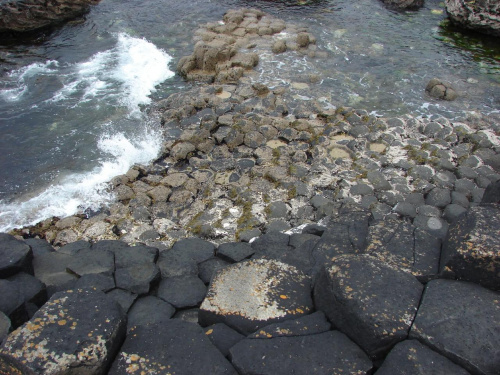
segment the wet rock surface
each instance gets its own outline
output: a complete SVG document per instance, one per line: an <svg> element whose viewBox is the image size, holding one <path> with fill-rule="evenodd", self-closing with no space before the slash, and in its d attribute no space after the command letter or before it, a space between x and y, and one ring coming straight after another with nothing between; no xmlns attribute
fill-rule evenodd
<svg viewBox="0 0 500 375"><path fill-rule="evenodd" d="M452 22L463 28L470 29L492 35L500 36L500 6L498 2L494 0L486 0L478 2L472 2L457 0L446 0L446 10Z"/></svg>
<svg viewBox="0 0 500 375"><path fill-rule="evenodd" d="M303 100L302 94L315 79L267 88L256 79L261 54L292 54L322 57L312 34L257 10L240 9L226 13L223 23L206 24L195 33L195 51L179 65L189 79L205 82L156 103L150 110L160 117L165 129L179 129L177 139L165 138L159 159L150 166L137 165L111 182L110 189L118 196L115 204L92 215L49 219L37 225L0 236L0 280L12 298L0 293L0 303L11 314L0 325L0 338L14 328L0 349L0 374L37 373L41 358L24 358L14 346L23 327L49 327L54 353L63 353L69 345L64 307L59 308L58 292L89 296L79 307L110 310L120 318L119 337L128 331L125 341L106 339L111 348L106 357L80 356L78 365L103 374L112 364L111 373L292 373L389 373L429 367L429 361L453 373L490 374L500 367L493 348L498 348L498 292L496 288L497 247L494 238L498 195L494 189L500 179L498 124L494 117L478 116L450 121L440 116L383 118L358 109L326 107L319 99ZM65 317L47 313L56 307ZM475 277L466 268L472 264ZM50 314L47 323L41 315Z"/></svg>
<svg viewBox="0 0 500 375"><path fill-rule="evenodd" d="M30 0L12 0L10 1L4 1L0 3L0 32L26 32L57 24L61 23L67 20L80 16L88 11L91 5L97 4L100 0L69 0L46 2L48 1Z"/></svg>

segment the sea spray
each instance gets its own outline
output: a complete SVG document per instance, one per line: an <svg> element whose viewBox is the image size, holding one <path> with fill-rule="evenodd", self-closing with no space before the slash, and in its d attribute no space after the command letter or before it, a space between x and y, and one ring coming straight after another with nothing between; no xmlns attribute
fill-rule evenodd
<svg viewBox="0 0 500 375"><path fill-rule="evenodd" d="M168 68L172 57L146 40L121 33L116 35L116 42L112 48L97 53L78 63L60 63L50 60L12 71L0 88L0 99L13 104L7 110L16 119L19 113L26 113L30 134L37 134L39 145L43 144L45 165L38 180L47 180L50 175L51 186L40 185L13 198L0 200L0 232L36 223L52 216L64 217L89 209L96 210L113 201L114 197L109 191L107 182L117 175L125 173L134 163L147 164L156 158L161 148L162 133L157 121L154 127L139 106L149 104L151 100L149 95L156 90L156 86L175 74ZM10 148L8 157L31 171L37 168L38 156ZM45 120L39 117L34 122L30 111L36 106L38 113L59 113ZM5 134L16 132L18 122L2 124ZM21 175L16 181L10 175L0 176L5 182L23 184ZM71 168L75 172L63 176L59 169L67 170ZM61 160L66 161L70 168L61 167ZM18 109L20 101L28 104ZM40 82L49 82L47 86L40 86ZM23 169L19 168L6 173L18 172ZM43 98L38 94L42 88Z"/></svg>
<svg viewBox="0 0 500 375"><path fill-rule="evenodd" d="M162 139L160 130L149 126L143 128L142 134L138 134L132 139L128 138L122 133L111 135L103 135L97 145L102 152L108 156L104 157L100 165L90 172L69 175L59 183L50 186L38 195L29 199L8 204L0 203L0 232L5 232L15 228L34 224L51 216L63 217L75 214L86 209L96 210L112 202L114 198L113 194L109 191L108 181L114 176L126 173L130 167L136 163L146 164L152 161L159 153Z"/></svg>

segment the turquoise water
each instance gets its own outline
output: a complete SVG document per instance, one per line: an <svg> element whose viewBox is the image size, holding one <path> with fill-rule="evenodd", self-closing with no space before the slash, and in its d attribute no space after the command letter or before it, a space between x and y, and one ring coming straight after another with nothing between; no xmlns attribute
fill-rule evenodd
<svg viewBox="0 0 500 375"><path fill-rule="evenodd" d="M426 1L426 6L416 12L395 12L387 9L377 0L343 1L218 1L198 0L187 2L167 0L133 1L103 0L85 18L21 43L2 40L0 47L0 231L36 222L49 216L65 216L89 208L96 209L114 199L106 191L106 182L115 175L123 173L134 163L148 163L159 154L161 133L156 120L147 117L143 111L152 101L189 87L174 71L179 58L192 52L192 34L201 23L220 20L227 9L242 7L258 7L288 22L307 27L318 38L317 47L321 57L309 57L290 52L277 56L264 54L258 67L257 80L270 86L285 85L294 90L294 82L306 82L309 88L297 92L304 100L319 98L328 106L350 105L388 116L404 114L423 115L441 114L450 118L462 117L468 111L498 113L500 109L500 43L495 39L466 35L446 25L443 5L438 1ZM434 76L449 81L462 96L454 102L431 101L424 93L425 84ZM320 77L318 82L310 82L310 76Z"/></svg>

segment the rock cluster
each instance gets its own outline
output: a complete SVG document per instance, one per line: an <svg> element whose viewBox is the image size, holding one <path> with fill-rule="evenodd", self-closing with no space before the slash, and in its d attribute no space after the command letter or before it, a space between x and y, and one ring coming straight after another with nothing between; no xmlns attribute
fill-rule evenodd
<svg viewBox="0 0 500 375"><path fill-rule="evenodd" d="M31 0L8 0L0 2L0 32L26 32L54 25L82 15L88 11L91 5L98 3L100 0L61 0L53 1Z"/></svg>
<svg viewBox="0 0 500 375"><path fill-rule="evenodd" d="M446 10L452 22L463 28L469 29L491 35L500 36L500 3L496 0L466 1L468 0L446 0Z"/></svg>
<svg viewBox="0 0 500 375"><path fill-rule="evenodd" d="M437 78L433 78L428 83L425 90L429 95L438 99L442 99L452 101L450 100L455 100L458 96L456 92L449 83L443 82Z"/></svg>
<svg viewBox="0 0 500 375"><path fill-rule="evenodd" d="M166 134L163 154L151 166L137 166L109 183L118 203L93 215L52 219L0 237L0 374L139 373L284 374L297 373L402 374L406 373L497 374L499 366L500 324L499 288L500 240L496 234L500 224L500 171L498 121L480 116L453 121L437 116L429 118L381 118L355 108L325 108L319 100L304 100L300 93L307 86L269 87L253 81L254 71L247 68L234 83L206 83L158 102L152 110L160 118ZM183 61L202 55L207 65L195 65L191 79L221 80L216 74L237 67L231 60L242 53L303 53L320 55L306 30L294 29L260 12L246 9L228 12L223 23L202 28L198 51ZM217 70L206 69L214 61L210 43L235 39ZM272 24L283 25L288 35L259 32ZM240 28L242 36L230 35Z"/></svg>
<svg viewBox="0 0 500 375"><path fill-rule="evenodd" d="M416 367L427 373L435 364L443 374L495 374L500 364L500 358L494 349L500 345L500 310L497 286L500 242L497 236L500 206L492 203L470 209L467 214L453 224L442 246L438 238L428 238L426 246L409 246L406 254L396 249L408 247L406 229L399 220L374 220L369 211L359 206L347 204L321 224L311 224L292 234L270 231L251 242L229 242L218 246L198 238L183 239L163 251L142 245L130 246L121 241L74 242L57 249L37 246L4 234L0 239L0 264L7 264L14 254L32 266L21 269L13 264L10 277L1 280L2 342L0 349L0 374L68 374L76 368L85 368L88 373L189 373L198 368L216 374L288 374L292 372L325 374L332 373L368 374L377 369L381 373L402 374ZM477 239L477 251L472 257L457 239L457 233L464 239ZM485 228L483 219L467 220L467 215L481 218L480 211L486 211L491 231ZM418 228L407 223L411 239L418 238ZM451 260L444 262L442 272L437 271L441 258ZM430 266L418 268L418 263Z"/></svg>
<svg viewBox="0 0 500 375"><path fill-rule="evenodd" d="M388 7L393 8L400 10L413 9L417 9L423 6L424 2L424 0L382 0L384 4L386 4Z"/></svg>

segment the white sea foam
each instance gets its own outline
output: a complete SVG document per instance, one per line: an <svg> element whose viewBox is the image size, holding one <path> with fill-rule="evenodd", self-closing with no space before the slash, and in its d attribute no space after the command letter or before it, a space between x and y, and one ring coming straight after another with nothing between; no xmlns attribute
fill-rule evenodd
<svg viewBox="0 0 500 375"><path fill-rule="evenodd" d="M150 94L156 90L156 86L165 80L174 76L174 72L170 70L168 66L172 59L167 53L146 40L132 37L122 32L118 37L116 46L109 50L100 52L94 55L87 61L74 65L64 76L64 87L55 93L50 101L57 102L77 97L76 105L93 100L107 100L110 104L127 106L132 115L137 115L140 110L139 105L151 103Z"/></svg>
<svg viewBox="0 0 500 375"><path fill-rule="evenodd" d="M7 101L12 102L20 100L25 93L29 90L30 79L42 75L48 75L56 73L59 63L53 60L49 60L44 63L34 63L22 68L11 71L8 75L6 81L7 88L0 90L0 97Z"/></svg>
<svg viewBox="0 0 500 375"><path fill-rule="evenodd" d="M113 201L113 195L108 190L107 182L114 176L125 173L135 163L147 164L157 156L161 147L161 136L160 131L149 128L145 128L142 134L135 136L133 140L128 138L121 132L114 135L103 135L96 146L107 156L93 171L68 176L59 183L49 187L40 194L23 202L17 202L10 204L4 204L0 201L0 232L6 232L12 229L35 224L40 221L53 216L63 217L75 214L87 208L95 210Z"/></svg>

